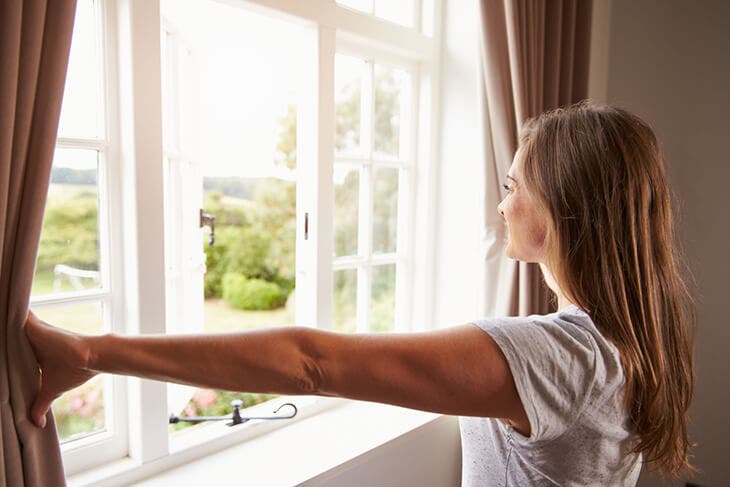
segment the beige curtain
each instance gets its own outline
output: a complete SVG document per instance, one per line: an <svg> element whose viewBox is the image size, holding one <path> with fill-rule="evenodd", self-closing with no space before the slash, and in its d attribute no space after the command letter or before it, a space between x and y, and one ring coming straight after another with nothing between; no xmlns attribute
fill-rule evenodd
<svg viewBox="0 0 730 487"><path fill-rule="evenodd" d="M578 102L587 97L589 50L592 0L480 0L482 62L481 81L485 148L483 254L485 263L484 288L486 293L482 311L485 315L521 315L550 312L554 307L550 305L549 291L543 283L538 265L507 261L503 254L503 223L495 208L503 196L501 188L517 147L518 129L525 120L550 109Z"/></svg>
<svg viewBox="0 0 730 487"><path fill-rule="evenodd" d="M10 486L64 486L65 481L55 424L51 417L45 429L36 428L29 417L29 409L39 385L39 375L34 356L22 328L27 311L59 119L75 12L75 0L0 0L0 227L3 233L0 243L0 343L4 348L0 374L0 422L2 433L0 440L0 484Z"/></svg>

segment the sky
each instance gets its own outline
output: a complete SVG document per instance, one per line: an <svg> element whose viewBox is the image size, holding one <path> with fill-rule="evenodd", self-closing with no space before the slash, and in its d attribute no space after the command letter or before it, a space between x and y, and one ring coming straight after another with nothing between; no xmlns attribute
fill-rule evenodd
<svg viewBox="0 0 730 487"><path fill-rule="evenodd" d="M188 65L169 78L176 80L184 93L178 106L182 106L184 127L179 132L186 148L169 136L174 131L166 130L165 145L195 155L205 176L265 177L275 175L285 177L286 170L274 164L278 120L286 113L288 105L295 102L303 71L314 67L304 65L304 49L316 47L305 41L305 27L212 0L161 0L161 16L164 27L174 32L191 53ZM101 48L98 33L93 32L96 12L93 0L79 0L59 133L63 137L103 137L104 131ZM412 8L412 0L378 0L374 7L376 15L391 19L406 18L408 9ZM88 168L89 160L75 162L75 157L59 157L55 163L65 167ZM356 8L373 9L372 2L360 0L341 0L341 4ZM338 77L349 69L342 56L338 56ZM163 110L163 124L169 128L174 117L168 110ZM163 80L163 98L170 99L170 84ZM166 60L163 54L163 74Z"/></svg>
<svg viewBox="0 0 730 487"><path fill-rule="evenodd" d="M205 176L261 177L283 173L274 164L277 122L286 113L288 104L296 101L296 94L302 69L303 27L209 0L161 0L163 25L170 26L192 53L190 66L180 71L177 80L195 87L182 97L181 106L197 108L185 115L187 140L194 139L198 148L198 158ZM104 137L101 54L98 32L94 33L95 9L91 0L79 0L59 131L61 137ZM57 157L56 166L88 169L89 161L68 157ZM170 113L163 109L163 124L170 125ZM169 84L163 87L163 98L169 94Z"/></svg>

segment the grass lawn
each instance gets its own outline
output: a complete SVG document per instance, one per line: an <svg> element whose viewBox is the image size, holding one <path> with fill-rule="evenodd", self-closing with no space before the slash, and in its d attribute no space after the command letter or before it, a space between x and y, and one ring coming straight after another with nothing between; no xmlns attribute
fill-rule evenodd
<svg viewBox="0 0 730 487"><path fill-rule="evenodd" d="M295 325L294 295L292 293L285 307L267 311L245 311L232 308L221 299L216 298L206 299L204 310L205 319L204 331L211 333L225 332L281 325Z"/></svg>

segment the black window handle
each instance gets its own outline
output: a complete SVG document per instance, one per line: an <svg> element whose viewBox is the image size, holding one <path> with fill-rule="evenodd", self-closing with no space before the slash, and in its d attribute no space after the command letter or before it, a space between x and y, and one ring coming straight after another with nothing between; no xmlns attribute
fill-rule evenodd
<svg viewBox="0 0 730 487"><path fill-rule="evenodd" d="M209 241L209 246L213 247L215 242L215 216L209 213L205 213L203 209L200 209L200 222L199 226L201 228L207 225L210 226L211 230Z"/></svg>

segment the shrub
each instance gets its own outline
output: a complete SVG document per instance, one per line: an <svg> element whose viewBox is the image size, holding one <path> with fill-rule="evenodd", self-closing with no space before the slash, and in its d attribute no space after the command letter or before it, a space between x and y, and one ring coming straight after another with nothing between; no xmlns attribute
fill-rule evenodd
<svg viewBox="0 0 730 487"><path fill-rule="evenodd" d="M222 281L223 275L226 271L225 264L225 259L227 251L227 247L225 243L220 241L216 242L213 247L209 246L207 242L208 236L205 236L204 251L206 255L206 272L204 280L204 294L206 298L215 297L222 297Z"/></svg>
<svg viewBox="0 0 730 487"><path fill-rule="evenodd" d="M227 250L224 265L227 272L233 272L241 274L249 278L253 278L272 281L277 272L268 264L268 258L271 246L271 237L255 227L248 227L244 228L228 228L225 237L225 243Z"/></svg>
<svg viewBox="0 0 730 487"><path fill-rule="evenodd" d="M287 291L281 289L277 284L259 279L248 279L244 275L237 273L228 273L223 276L222 284L223 290L223 299L232 307L245 310L269 310L282 306L286 303Z"/></svg>

